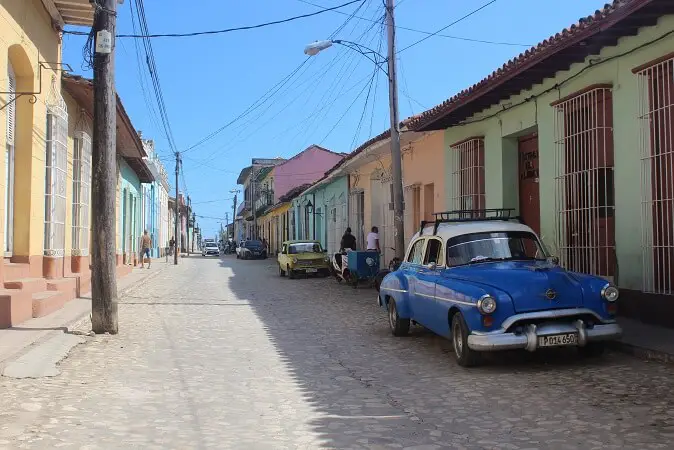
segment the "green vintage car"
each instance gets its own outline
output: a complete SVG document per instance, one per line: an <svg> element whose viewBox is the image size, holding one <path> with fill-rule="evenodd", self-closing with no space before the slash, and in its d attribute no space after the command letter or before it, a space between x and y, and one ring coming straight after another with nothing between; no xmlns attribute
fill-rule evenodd
<svg viewBox="0 0 674 450"><path fill-rule="evenodd" d="M315 274L325 276L330 276L330 271L329 266L330 260L326 252L321 246L320 242L309 240L295 240L283 242L282 251L278 254L279 276L283 277L287 275L291 279L296 277L298 273Z"/></svg>

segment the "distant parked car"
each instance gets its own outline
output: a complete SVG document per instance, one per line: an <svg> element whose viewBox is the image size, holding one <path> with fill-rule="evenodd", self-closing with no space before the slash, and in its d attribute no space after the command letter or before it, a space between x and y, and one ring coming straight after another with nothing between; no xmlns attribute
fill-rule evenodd
<svg viewBox="0 0 674 450"><path fill-rule="evenodd" d="M244 259L267 259L267 251L265 247L261 241L257 240L246 240L237 250L237 258Z"/></svg>
<svg viewBox="0 0 674 450"><path fill-rule="evenodd" d="M532 352L544 347L575 346L583 355L597 355L603 352L605 342L620 338L622 331L615 318L619 291L614 285L601 277L568 271L557 265L557 259L549 256L541 242L532 229L510 217L510 210L481 210L437 213L435 222L422 222L420 231L413 236L401 266L383 278L378 298L379 305L387 309L390 329L395 336L407 335L412 320L452 340L456 359L461 366L470 366L478 363L483 352L513 349L525 349Z"/></svg>
<svg viewBox="0 0 674 450"><path fill-rule="evenodd" d="M203 247L202 250L202 255L203 257L208 256L219 256L220 254L220 250L218 246L215 242L206 242Z"/></svg>
<svg viewBox="0 0 674 450"><path fill-rule="evenodd" d="M329 267L330 259L317 241L303 240L305 241L288 241L283 243L283 247L277 258L280 276L288 275L289 278L294 278L298 273L313 274L319 274L327 277L330 273Z"/></svg>

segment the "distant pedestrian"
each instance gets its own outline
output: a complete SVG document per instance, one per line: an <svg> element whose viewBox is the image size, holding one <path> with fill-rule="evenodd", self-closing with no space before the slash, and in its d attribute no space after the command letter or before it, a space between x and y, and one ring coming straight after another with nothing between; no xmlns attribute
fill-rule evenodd
<svg viewBox="0 0 674 450"><path fill-rule="evenodd" d="M152 246L152 241L149 235L147 230L145 230L142 239L141 263L141 268L144 268L145 256L148 260L148 269L150 268L151 262L150 253L150 249Z"/></svg>
<svg viewBox="0 0 674 450"><path fill-rule="evenodd" d="M356 239L352 232L351 228L348 226L342 238L340 244L340 252L349 249L356 251Z"/></svg>
<svg viewBox="0 0 674 450"><path fill-rule="evenodd" d="M169 242L169 253L172 257L175 249L175 239L173 238L171 238Z"/></svg>
<svg viewBox="0 0 674 450"><path fill-rule="evenodd" d="M378 229L379 227L373 226L370 232L367 237L367 251L376 251L379 253L381 252L380 247Z"/></svg>

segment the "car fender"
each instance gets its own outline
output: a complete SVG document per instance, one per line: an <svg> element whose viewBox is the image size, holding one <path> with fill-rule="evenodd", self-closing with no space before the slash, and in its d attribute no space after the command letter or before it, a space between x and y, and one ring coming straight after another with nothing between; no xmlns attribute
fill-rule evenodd
<svg viewBox="0 0 674 450"><path fill-rule="evenodd" d="M404 318L411 318L411 311L409 303L409 293L407 281L402 272L398 270L387 274L383 279L380 286L379 297L379 305L385 308L388 308L388 302L390 299L394 299L399 317Z"/></svg>
<svg viewBox="0 0 674 450"><path fill-rule="evenodd" d="M436 296L439 301L446 301L449 323L454 312L459 311L463 316L470 331L490 331L498 328L503 321L515 313L512 299L508 293L482 283L474 282L461 278L456 278L449 276L441 277L436 288ZM477 308L477 300L484 295L489 295L497 299L497 311L492 315L494 323L490 329L485 329L482 322L482 315Z"/></svg>

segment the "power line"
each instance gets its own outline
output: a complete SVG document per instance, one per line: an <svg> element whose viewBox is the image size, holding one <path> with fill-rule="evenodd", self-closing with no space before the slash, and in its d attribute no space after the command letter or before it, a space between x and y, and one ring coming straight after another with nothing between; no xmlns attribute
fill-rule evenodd
<svg viewBox="0 0 674 450"><path fill-rule="evenodd" d="M174 153L177 153L177 149L170 124L161 86L158 69L155 60L151 41L147 38L142 40L145 52L146 62L152 83L161 120L168 143ZM143 0L135 0L136 8L140 29L142 33L149 34L149 30L146 18L144 7Z"/></svg>
<svg viewBox="0 0 674 450"><path fill-rule="evenodd" d="M435 32L431 33L427 36L411 44L396 52L396 53L400 53L419 44L420 43L438 34L448 28L464 20L480 11L490 5L496 2L498 0L492 0L487 3L463 16L460 18L441 28Z"/></svg>
<svg viewBox="0 0 674 450"><path fill-rule="evenodd" d="M415 32L428 35L428 37L434 36L463 41L487 44L508 46L531 47L533 44L516 43L510 42L496 41L477 39L451 35L442 34L439 32L431 32L408 27L404 27L396 24L397 29ZM324 7L306 0L296 0L298 1L318 8L325 9ZM372 21L374 20L359 16L353 16L357 19L367 21ZM345 15L348 14L341 11L335 10L332 12ZM401 1L396 5L396 9L403 2Z"/></svg>
<svg viewBox="0 0 674 450"><path fill-rule="evenodd" d="M190 37L208 35L222 34L231 32L248 30L261 28L293 21L314 16L345 7L363 0L352 0L352 1L336 6L315 12L264 23L253 25L214 30L184 33L149 34L147 31L142 34L120 34L115 36L118 38L139 38L146 39L153 38L176 37ZM83 35L89 35L89 33L83 32L66 30L62 32L66 34Z"/></svg>

